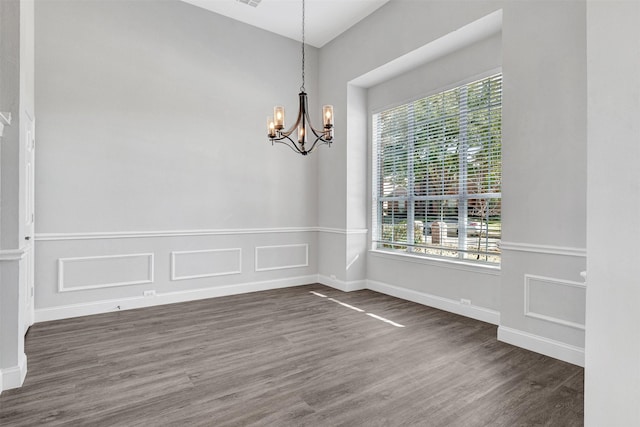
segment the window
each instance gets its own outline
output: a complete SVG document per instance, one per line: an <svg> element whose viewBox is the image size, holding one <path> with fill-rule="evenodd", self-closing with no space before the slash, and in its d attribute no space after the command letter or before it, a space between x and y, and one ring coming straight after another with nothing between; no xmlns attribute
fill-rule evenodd
<svg viewBox="0 0 640 427"><path fill-rule="evenodd" d="M501 212L501 129L502 75L498 74L383 111L373 115L374 160L373 231L374 248L411 253L418 255L442 257L492 264L500 264Z"/></svg>

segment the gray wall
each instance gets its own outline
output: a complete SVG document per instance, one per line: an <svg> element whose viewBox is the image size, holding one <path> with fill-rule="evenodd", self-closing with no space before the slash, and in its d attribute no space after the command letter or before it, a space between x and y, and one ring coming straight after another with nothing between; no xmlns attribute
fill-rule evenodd
<svg viewBox="0 0 640 427"><path fill-rule="evenodd" d="M502 9L501 62L504 80L503 151L503 260L500 272L465 266L460 267L368 252L369 244L360 234L349 234L331 243L346 255L343 259L320 251L319 268L321 277L333 274L344 281L343 287L356 286L362 280L371 288L500 324L499 337L503 340L577 363L583 364L585 289L579 274L585 269L586 187L586 81L585 1L550 2L540 1L504 2L478 1L421 2L397 0L389 3L323 48L320 53L320 85L323 95L336 104L337 123L346 122L353 82L407 54L414 52L477 20ZM362 179L362 155L370 150L365 131L360 133L350 130L344 145L335 145L343 162L330 162L320 157L319 224L358 230L372 215L368 205L371 189L368 178ZM356 256L366 265L361 277L350 275L345 266ZM455 84L455 74L466 69L470 78L478 71L471 67L455 68L450 65L450 80L442 85ZM444 74L424 72L424 79L441 81ZM410 73L401 92L413 85L414 77ZM320 247L329 240L319 233ZM461 299L471 299L471 307L461 304ZM381 89L371 89L369 96L376 96ZM351 52L358 52L357 60L344 60L353 56Z"/></svg>
<svg viewBox="0 0 640 427"><path fill-rule="evenodd" d="M640 223L637 218L640 207L640 109L640 56L638 52L640 37L640 3L632 1L610 3L589 2L587 12L588 97L589 101L588 120L588 220L587 224L588 272L585 396L585 427L640 425L640 335L637 330L640 323L640 287L638 281L640 274Z"/></svg>
<svg viewBox="0 0 640 427"><path fill-rule="evenodd" d="M585 300L585 291L580 274L586 266L586 3L582 1L565 2L514 2L504 9L503 40L504 101L503 152L503 254L501 297L501 327L499 333L506 340L518 344L527 339L520 331L542 337L531 348L558 345L559 351L572 361L583 363Z"/></svg>
<svg viewBox="0 0 640 427"><path fill-rule="evenodd" d="M25 325L31 321L24 304L28 297L28 266L27 259L31 259L31 247L25 240L25 225L26 201L24 156L27 138L26 131L34 114L34 49L33 40L34 22L33 1L6 0L0 3L0 112L11 115L11 124L4 127L0 140L0 390L18 387L23 383L27 369L24 348Z"/></svg>
<svg viewBox="0 0 640 427"><path fill-rule="evenodd" d="M176 0L156 2L126 1L36 1L36 99L39 111L36 196L37 226L36 316L39 320L152 303L153 298L142 300L144 290L155 290L160 302L289 284L309 283L308 275L316 273L317 157L300 157L283 146L272 147L266 138L266 118L277 103L286 106L289 122L295 118L300 82L300 44ZM317 49L307 46L306 86L313 102L317 101ZM316 103L311 112L321 116ZM120 276L109 273L123 267Z"/></svg>
<svg viewBox="0 0 640 427"><path fill-rule="evenodd" d="M305 160L266 146L262 121L276 102L295 110L296 67L287 65L276 69L267 59L274 50L285 63L297 63L298 44L177 2L37 2L38 189L37 291L40 320L162 302L304 282L315 277L340 288L368 287L499 323L502 339L579 363L582 349L584 316L588 322L585 425L638 425L639 342L630 325L638 325L637 209L637 113L638 60L627 53L638 45L638 3L568 1L457 1L425 2L394 0L319 51L310 50L310 76L317 103L334 103L337 116L336 145ZM366 118L346 119L349 111L368 110L369 91L349 82L503 7L501 49L504 78L504 260L499 272L368 253L370 174ZM18 328L17 293L5 283L19 281L11 257L20 237L19 224L2 227L2 272L2 322ZM5 139L2 154L2 197L17 194L15 181ZM585 268L585 235L589 246L589 310L585 313L584 288L576 274ZM589 108L589 224L585 225L587 104ZM153 279L153 283L101 287L103 275L112 283ZM239 274L189 279L191 275L233 272L241 260ZM622 208L612 230L609 207L613 202ZM459 298L471 298L475 306L468 310L456 305ZM140 300L143 290L158 289L159 297ZM3 222L20 203L3 205ZM59 265L64 266L63 292L58 292ZM304 246L309 247L308 267L292 267L304 263ZM14 351L9 364L20 375ZM530 312L525 316L525 294Z"/></svg>
<svg viewBox="0 0 640 427"><path fill-rule="evenodd" d="M36 6L38 136L37 227L37 318L44 319L278 286L320 281L345 290L367 287L499 324L500 339L582 364L585 291L578 274L585 269L586 111L585 2L547 2L458 1L424 2L393 0L318 51L309 47L308 88L315 105L335 104L336 144L304 159L280 147L273 148L264 140L264 122L274 103L284 103L290 113L296 109L299 44L179 2L108 2L40 1ZM422 91L449 84L501 65L504 77L503 263L501 270L405 258L369 252L371 211L369 113L384 92L408 97L420 77L428 82ZM499 35L414 69L371 90L357 83L361 77L502 9ZM159 294L155 299L141 296L152 289ZM274 67L274 51L285 65ZM478 66L478 51L487 52Z"/></svg>

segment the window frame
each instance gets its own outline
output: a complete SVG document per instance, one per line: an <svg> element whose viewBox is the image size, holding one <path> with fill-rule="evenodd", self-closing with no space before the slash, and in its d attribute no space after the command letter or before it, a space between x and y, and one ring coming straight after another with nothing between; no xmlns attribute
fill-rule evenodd
<svg viewBox="0 0 640 427"><path fill-rule="evenodd" d="M464 79L460 81L415 95L405 100L370 109L368 117L370 121L371 160L371 228L370 240L372 252L397 256L407 256L413 259L423 259L429 263L433 261L468 265L473 268L477 267L495 269L500 269L502 254L500 249L501 231L496 243L498 251L494 255L499 259L497 263L486 260L464 258L464 250L460 250L460 243L452 251L458 252L458 257L415 252L413 248L418 247L430 249L428 244L420 245L408 243L414 241L414 227L408 227L410 218L415 221L414 211L416 202L421 201L444 200L461 201L461 192L449 195L414 195L415 171L407 172L406 196L380 196L379 155L376 115L403 106L409 106L415 102L495 76L499 74L501 79L501 91L504 87L504 80L501 66ZM382 201L404 203L407 211L406 218L406 242L388 241L381 240L380 229L383 225L382 214ZM475 193L464 198L467 202L471 200L484 200L497 199L502 205L502 189L500 185L500 192ZM467 236L468 216L458 216L457 226L458 238L462 229L463 243ZM408 135L409 152L413 152L413 138ZM481 227L480 234L486 226L488 239L489 223L484 223ZM502 160L502 132L501 130L500 155L500 164ZM501 94L500 106L501 112L505 101ZM502 225L502 211L500 207L500 229ZM404 246L403 250L394 249L393 246ZM411 156L407 154L407 162L412 163ZM462 158L463 154L459 152L457 157ZM414 179L408 179L412 172ZM502 165L499 172L502 177ZM384 244L392 247L380 247ZM500 123L502 131L502 114ZM470 251L477 254L481 251Z"/></svg>

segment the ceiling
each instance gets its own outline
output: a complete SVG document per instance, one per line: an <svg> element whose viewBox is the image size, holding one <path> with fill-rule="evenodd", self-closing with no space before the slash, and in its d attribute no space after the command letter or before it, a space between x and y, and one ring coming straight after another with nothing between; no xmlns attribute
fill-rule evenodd
<svg viewBox="0 0 640 427"><path fill-rule="evenodd" d="M221 0L182 0L194 5L248 24L301 42L302 8L302 0L259 0ZM390 0L305 0L305 42L312 46L321 47L358 22ZM254 8L251 4L259 3Z"/></svg>

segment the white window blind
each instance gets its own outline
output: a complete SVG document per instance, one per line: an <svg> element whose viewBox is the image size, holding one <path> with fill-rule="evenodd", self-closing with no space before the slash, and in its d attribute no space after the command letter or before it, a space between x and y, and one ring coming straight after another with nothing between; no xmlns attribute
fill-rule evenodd
<svg viewBox="0 0 640 427"><path fill-rule="evenodd" d="M492 76L377 113L373 115L375 160L374 171L374 244L376 248L496 264L500 263L501 211L501 138L502 74Z"/></svg>

